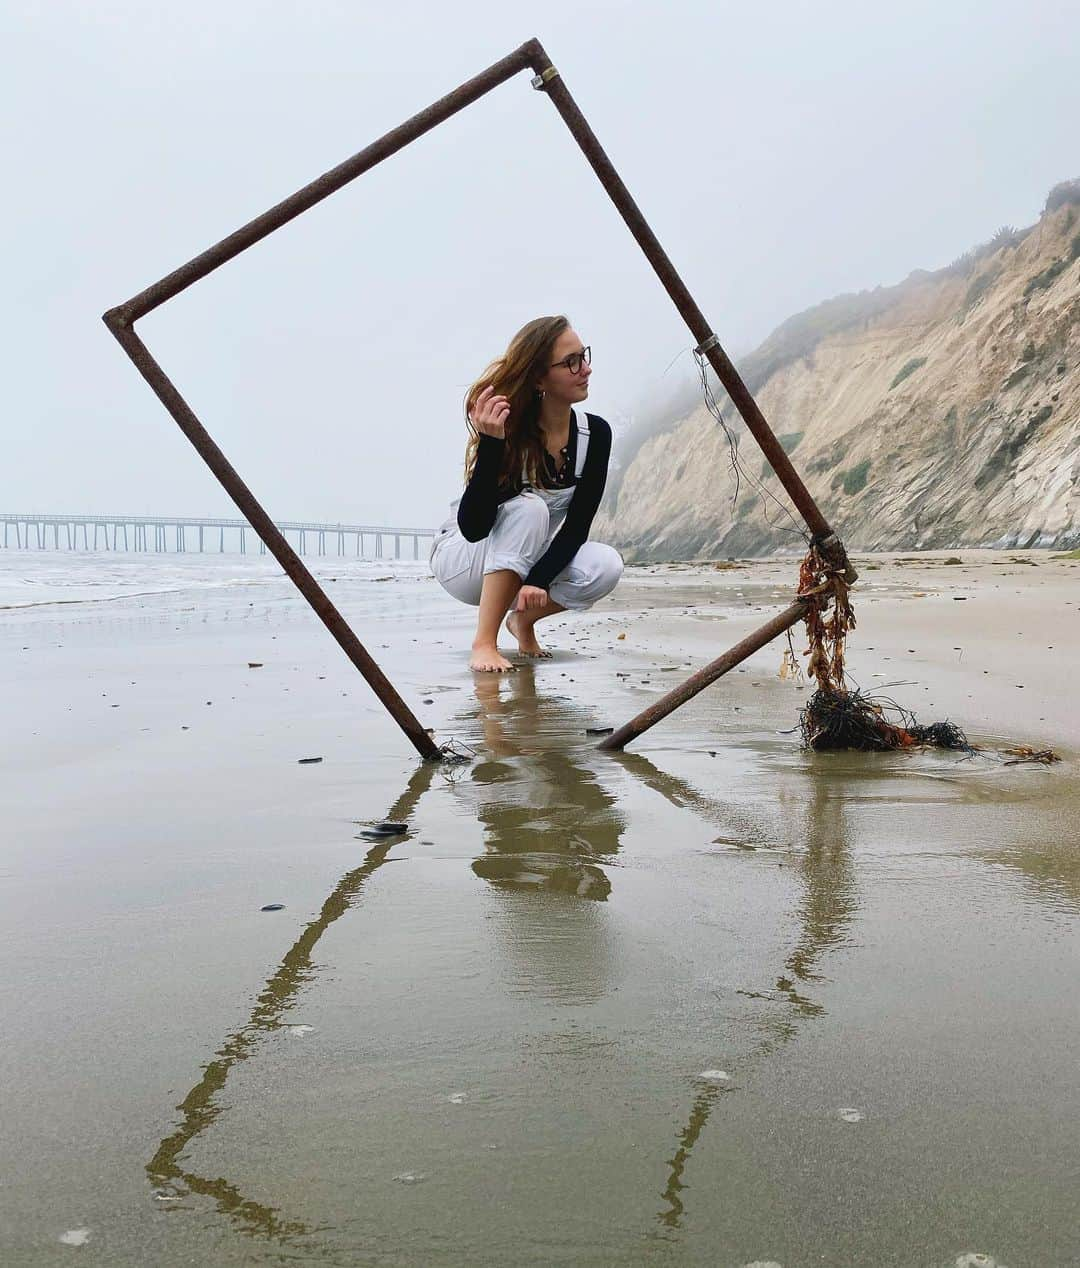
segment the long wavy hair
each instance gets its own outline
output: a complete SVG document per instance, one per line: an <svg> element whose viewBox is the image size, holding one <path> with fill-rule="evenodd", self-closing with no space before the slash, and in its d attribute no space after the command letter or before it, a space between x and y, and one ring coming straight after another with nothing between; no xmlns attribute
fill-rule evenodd
<svg viewBox="0 0 1080 1268"><path fill-rule="evenodd" d="M469 418L479 394L489 386L509 400L510 408L506 423L506 440L500 483L511 483L519 479L536 487L545 486L544 440L539 421L542 398L536 384L547 372L555 342L571 325L566 315L541 317L529 322L514 335L505 353L490 364L468 390L464 402L467 425L470 433L465 455L465 479L467 484L475 467L479 437Z"/></svg>

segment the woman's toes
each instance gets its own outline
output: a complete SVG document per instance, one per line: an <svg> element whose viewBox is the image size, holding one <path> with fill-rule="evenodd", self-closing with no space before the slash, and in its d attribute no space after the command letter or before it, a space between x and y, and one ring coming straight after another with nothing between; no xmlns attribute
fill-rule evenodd
<svg viewBox="0 0 1080 1268"><path fill-rule="evenodd" d="M496 652L474 652L470 662L470 669L476 672L485 672L494 673L513 672L516 668L500 654Z"/></svg>

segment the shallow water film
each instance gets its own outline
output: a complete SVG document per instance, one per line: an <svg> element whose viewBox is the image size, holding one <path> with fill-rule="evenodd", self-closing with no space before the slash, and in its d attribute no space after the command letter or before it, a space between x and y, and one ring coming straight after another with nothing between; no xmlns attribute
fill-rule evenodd
<svg viewBox="0 0 1080 1268"><path fill-rule="evenodd" d="M751 578L737 600L644 580L620 602L553 631L554 659L490 678L466 671L467 615L460 614L419 575L343 578L332 593L407 698L468 760L449 766L419 764L311 617L270 574L119 600L103 612L18 610L0 629L17 736L4 777L5 1109L0 1259L18 1264L712 1264L1002 1267L1075 1264L1080 953L1074 750L1059 735L1013 734L1000 740L963 714L964 679L931 681L933 712L954 717L988 747L977 755L804 753L791 731L801 696L775 674L779 650L716 686L624 755L596 751L590 731L621 722L740 634L744 608L773 601ZM1055 742L1065 760L1057 767L1005 767L993 754L1009 738Z"/></svg>

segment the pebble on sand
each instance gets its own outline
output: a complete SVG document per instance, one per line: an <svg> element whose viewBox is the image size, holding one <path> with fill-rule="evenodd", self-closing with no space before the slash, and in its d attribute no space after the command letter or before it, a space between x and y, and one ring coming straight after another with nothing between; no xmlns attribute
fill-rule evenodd
<svg viewBox="0 0 1080 1268"><path fill-rule="evenodd" d="M863 1117L863 1113L859 1109L852 1107L843 1107L837 1110L838 1115L844 1122L855 1123L862 1121Z"/></svg>
<svg viewBox="0 0 1080 1268"><path fill-rule="evenodd" d="M405 1184L415 1184L423 1182L426 1178L425 1173L407 1172L397 1174L392 1178L396 1181Z"/></svg>
<svg viewBox="0 0 1080 1268"><path fill-rule="evenodd" d="M262 906L260 910L264 912L269 912L284 910L284 904L280 903L272 903Z"/></svg>
<svg viewBox="0 0 1080 1268"><path fill-rule="evenodd" d="M314 757L307 757L298 759L298 764L314 764L323 762L323 757L319 756Z"/></svg>
<svg viewBox="0 0 1080 1268"><path fill-rule="evenodd" d="M718 1069L708 1069L700 1073L697 1077L713 1082L729 1082L731 1077L728 1072Z"/></svg>
<svg viewBox="0 0 1080 1268"><path fill-rule="evenodd" d="M89 1228L79 1228L66 1231L60 1235L59 1240L61 1244L72 1246L81 1246L87 1243L91 1235Z"/></svg>
<svg viewBox="0 0 1080 1268"><path fill-rule="evenodd" d="M974 1252L968 1252L958 1256L955 1262L955 1268L1007 1268L1004 1264L999 1263L995 1258L984 1253Z"/></svg>

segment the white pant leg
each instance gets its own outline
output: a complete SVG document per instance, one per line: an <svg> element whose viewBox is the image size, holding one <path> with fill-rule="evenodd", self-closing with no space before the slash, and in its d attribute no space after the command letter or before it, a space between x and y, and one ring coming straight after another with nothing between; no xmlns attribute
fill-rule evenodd
<svg viewBox="0 0 1080 1268"><path fill-rule="evenodd" d="M484 575L494 571L511 570L523 579L546 549L551 537L549 512L543 500L532 493L522 493L502 504L498 509L493 527L487 538L474 542L466 541L455 524L436 540L430 559L433 574L446 591L460 601L474 606L479 605Z"/></svg>
<svg viewBox="0 0 1080 1268"><path fill-rule="evenodd" d="M576 553L568 565L552 581L549 592L552 599L567 610L585 610L612 591L622 575L624 564L620 554L612 547L603 543L586 542Z"/></svg>

